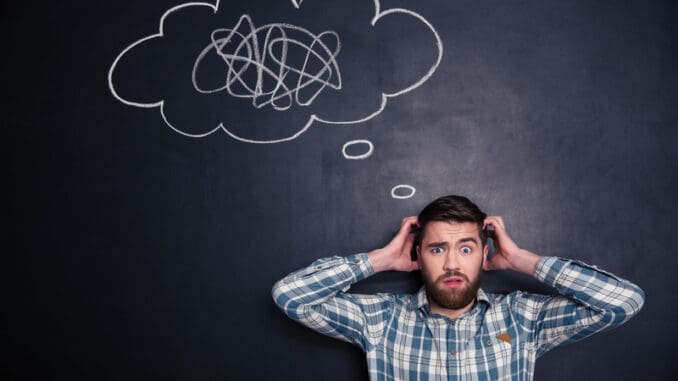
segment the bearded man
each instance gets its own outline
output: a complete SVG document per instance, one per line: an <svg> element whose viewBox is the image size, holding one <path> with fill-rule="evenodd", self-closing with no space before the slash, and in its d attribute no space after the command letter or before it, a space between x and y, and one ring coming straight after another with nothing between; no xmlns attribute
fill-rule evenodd
<svg viewBox="0 0 678 381"><path fill-rule="evenodd" d="M553 257L543 257L519 247L508 235L502 216L488 216L466 197L446 196L433 201L416 217L405 217L396 236L383 248L346 257L338 256L320 259L278 281L272 291L274 301L287 316L317 332L355 344L366 353L370 380L416 380L447 379L470 380L532 380L536 359L554 347L580 340L593 334L619 326L638 313L644 302L644 292L635 284L583 262ZM408 271L421 270L423 285L416 294L387 294L365 295L346 293L350 285L381 271ZM511 270L530 275L556 289L559 295L540 295L517 291L506 294L487 293L480 288L482 272L491 270ZM495 252L489 259L488 236L494 242Z"/></svg>

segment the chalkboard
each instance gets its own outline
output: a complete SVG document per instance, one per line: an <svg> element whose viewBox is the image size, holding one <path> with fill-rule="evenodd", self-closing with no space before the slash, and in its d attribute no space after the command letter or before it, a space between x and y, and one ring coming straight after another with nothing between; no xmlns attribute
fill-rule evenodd
<svg viewBox="0 0 678 381"><path fill-rule="evenodd" d="M358 348L317 334L287 319L273 304L270 290L275 281L323 256L356 254L382 246L395 233L402 217L415 214L432 199L447 194L467 195L489 214L502 215L515 242L537 253L583 260L638 283L648 297L641 313L621 328L548 353L536 363L537 380L668 379L678 372L671 349L677 339L674 271L678 181L678 48L677 7L672 1L367 1L259 0L186 3L179 1L75 2L13 2L2 5L3 57L3 122L8 150L7 244L3 252L3 301L0 316L0 378L11 380L215 380L367 380L365 360ZM420 286L419 273L385 273L352 286L351 292L413 292ZM532 279L507 272L486 274L483 287L491 291L553 292Z"/></svg>

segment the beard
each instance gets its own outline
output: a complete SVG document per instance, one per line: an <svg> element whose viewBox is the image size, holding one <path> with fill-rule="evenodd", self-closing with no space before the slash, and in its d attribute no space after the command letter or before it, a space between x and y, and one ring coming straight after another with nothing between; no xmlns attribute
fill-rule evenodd
<svg viewBox="0 0 678 381"><path fill-rule="evenodd" d="M440 276L437 280L433 280L422 270L422 275L425 286L427 295L430 301L441 307L454 310L463 308L470 304L476 297L480 284L482 272L479 272L477 277L471 282L466 275L458 272L449 272ZM455 288L448 287L444 285L443 280L452 276L458 276L464 279L464 284Z"/></svg>

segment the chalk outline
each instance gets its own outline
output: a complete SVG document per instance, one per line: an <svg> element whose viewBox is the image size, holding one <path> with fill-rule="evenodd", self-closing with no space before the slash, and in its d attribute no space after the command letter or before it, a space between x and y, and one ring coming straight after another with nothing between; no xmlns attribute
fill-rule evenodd
<svg viewBox="0 0 678 381"><path fill-rule="evenodd" d="M416 192L416 188L410 185L404 184L400 184L395 186L391 189L391 197L395 199L408 199L412 197L413 197ZM404 196L396 195L395 191L402 188L409 189L412 193Z"/></svg>
<svg viewBox="0 0 678 381"><path fill-rule="evenodd" d="M108 73L108 80L109 88L114 97L124 104L142 108L152 108L159 107L161 116L167 125L176 132L187 137L200 138L207 136L220 129L232 138L242 142L256 144L272 144L290 141L295 139L308 130L315 120L327 124L345 125L365 122L379 115L385 108L389 98L393 98L413 90L420 86L432 76L442 60L443 50L442 41L434 26L422 16L415 12L402 8L393 8L382 11L379 0L373 0L375 8L375 15L370 22L373 27L378 20L387 15L401 13L417 18L429 28L434 36L438 50L438 57L427 73L412 85L394 93L382 93L382 100L378 110L362 118L348 121L333 121L321 118L312 113L305 126L295 133L287 137L273 140L257 140L240 137L227 129L222 122L210 131L198 134L193 134L182 131L172 125L166 117L164 109L164 100L152 103L142 103L126 100L117 93L113 84L113 75L116 67L121 58L129 51L138 45L155 38L160 38L164 36L164 20L172 13L181 9L193 6L205 6L213 9L214 13L218 13L220 0L216 0L215 4L203 2L189 2L172 7L165 12L160 19L159 32L140 39L125 48L115 59ZM294 7L299 9L303 0L291 0Z"/></svg>
<svg viewBox="0 0 678 381"><path fill-rule="evenodd" d="M371 141L364 139L356 139L358 140L347 141L342 147L342 153L345 158L351 160L358 160L365 159L371 156L373 152L374 148L373 144ZM368 148L367 152L359 155L351 155L346 153L346 149L350 146L356 144L367 144L369 148Z"/></svg>

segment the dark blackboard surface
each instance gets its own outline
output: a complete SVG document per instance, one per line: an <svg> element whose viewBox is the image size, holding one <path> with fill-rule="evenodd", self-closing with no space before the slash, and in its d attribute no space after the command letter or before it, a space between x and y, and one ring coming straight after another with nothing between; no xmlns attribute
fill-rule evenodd
<svg viewBox="0 0 678 381"><path fill-rule="evenodd" d="M220 130L204 138L190 138L170 129L157 108L127 106L113 95L108 83L109 69L121 52L137 40L156 33L163 13L182 2L15 2L2 4L3 60L2 122L8 154L7 240L3 251L3 294L0 315L0 379L140 380L145 379L186 380L350 380L367 379L365 361L357 348L308 331L285 318L271 303L270 288L277 279L317 258L370 250L387 242L403 216L415 214L429 201L444 194L466 194L490 214L503 215L516 242L538 253L575 258L603 267L642 286L648 298L642 313L621 328L551 352L537 362L536 380L667 380L678 371L672 352L677 339L675 293L678 150L678 11L672 1L425 1L384 1L382 9L402 7L418 13L434 26L445 49L442 60L430 79L405 94L389 99L384 111L361 124L314 124L296 139L278 144L246 144ZM379 107L381 92L395 92L422 77L436 59L435 40L425 25L404 14L388 16L371 28L373 1L304 1L298 10L286 1L223 2L216 16L189 10L170 21L167 38L121 63L116 90L139 103L167 100L167 116L187 133L198 134L224 120L249 140L290 137L313 112L337 121L359 118ZM229 100L221 94L204 102L183 87L196 53L209 44L209 29L233 27L244 13L258 26L270 22L290 23L318 33L334 29L342 39L341 66L345 92L326 89L309 110L299 106L288 113L254 109L251 100ZM380 274L354 287L353 292L412 291L418 287L418 274ZM486 276L487 289L549 292L529 278L499 273ZM361 161L343 158L342 145L360 138L374 144L373 155ZM411 199L393 199L389 193L396 184L410 184L417 190Z"/></svg>

